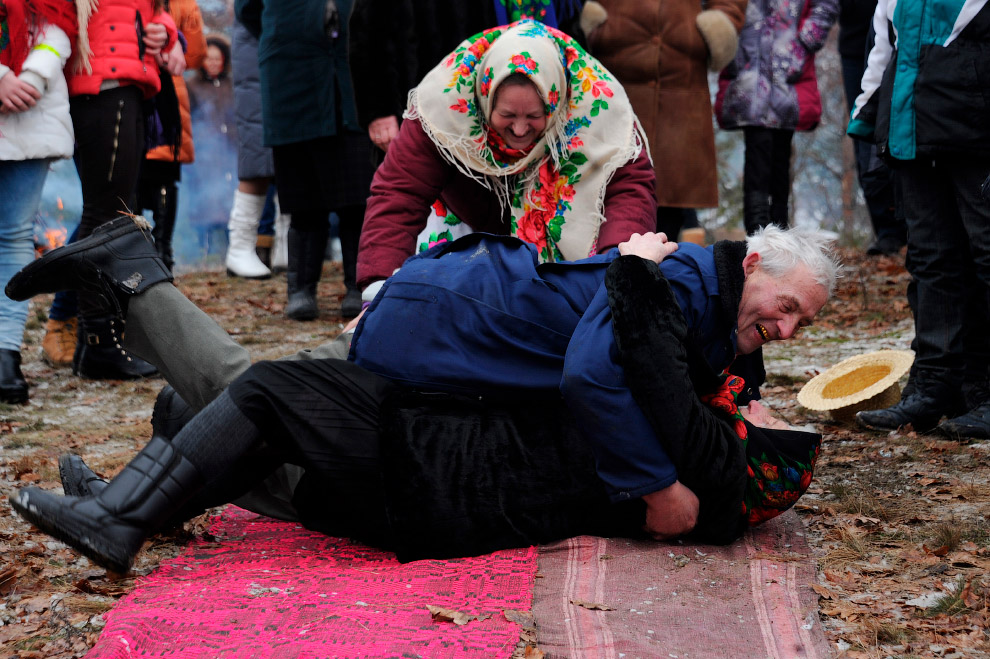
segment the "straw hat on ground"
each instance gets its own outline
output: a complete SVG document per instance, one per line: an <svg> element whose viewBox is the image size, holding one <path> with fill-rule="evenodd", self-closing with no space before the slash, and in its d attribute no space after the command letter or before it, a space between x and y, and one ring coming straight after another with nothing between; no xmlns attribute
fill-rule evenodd
<svg viewBox="0 0 990 659"><path fill-rule="evenodd" d="M914 359L914 352L907 350L885 350L854 356L846 359L810 380L797 395L799 403L810 410L827 411L834 420L845 423L852 423L856 412L863 410L880 409L895 405L900 399L900 389L897 381L910 369Z"/></svg>

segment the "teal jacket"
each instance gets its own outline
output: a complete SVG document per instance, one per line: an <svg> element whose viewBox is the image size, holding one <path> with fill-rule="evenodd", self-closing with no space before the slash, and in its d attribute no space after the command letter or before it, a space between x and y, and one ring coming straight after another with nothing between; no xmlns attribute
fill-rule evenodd
<svg viewBox="0 0 990 659"><path fill-rule="evenodd" d="M347 21L353 4L352 0L336 0L338 19L336 23L337 37L327 35L325 27L327 0L235 0L235 12L238 20L259 39L258 53L261 82L261 98L265 145L271 147L336 135L343 130L360 132L353 97L353 87L347 62Z"/></svg>
<svg viewBox="0 0 990 659"><path fill-rule="evenodd" d="M881 156L896 161L950 154L990 157L990 7L987 0L880 0L874 18L876 38L862 82L863 93L855 100L847 132L854 137L876 141Z"/></svg>

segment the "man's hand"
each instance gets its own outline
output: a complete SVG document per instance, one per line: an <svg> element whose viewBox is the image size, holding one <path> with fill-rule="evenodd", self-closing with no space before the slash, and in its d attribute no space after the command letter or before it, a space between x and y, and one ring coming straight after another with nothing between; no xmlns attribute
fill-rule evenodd
<svg viewBox="0 0 990 659"><path fill-rule="evenodd" d="M677 242L668 242L666 234L649 232L645 234L635 233L626 241L617 245L621 255L635 255L659 264L665 257L677 250L678 246Z"/></svg>
<svg viewBox="0 0 990 659"><path fill-rule="evenodd" d="M158 55L156 59L160 67L164 67L171 75L176 76L182 75L186 67L185 57L181 43L177 40L173 47L167 52L163 52Z"/></svg>
<svg viewBox="0 0 990 659"><path fill-rule="evenodd" d="M398 117L394 116L381 117L374 120L369 124L368 131L369 137L374 144L383 151L387 151L391 142L396 136L399 130Z"/></svg>
<svg viewBox="0 0 990 659"><path fill-rule="evenodd" d="M162 49L166 44L168 40L168 33L166 27L159 23L152 22L145 25L144 28L145 33L143 38L143 42L146 47L146 54L155 56L160 54Z"/></svg>
<svg viewBox="0 0 990 659"><path fill-rule="evenodd" d="M668 540L687 533L696 526L699 510L699 499L692 491L678 481L668 487L642 497L647 506L646 519L644 530L657 540Z"/></svg>
<svg viewBox="0 0 990 659"><path fill-rule="evenodd" d="M32 85L19 79L12 71L8 71L0 80L0 112L7 113L23 112L34 106L42 94Z"/></svg>

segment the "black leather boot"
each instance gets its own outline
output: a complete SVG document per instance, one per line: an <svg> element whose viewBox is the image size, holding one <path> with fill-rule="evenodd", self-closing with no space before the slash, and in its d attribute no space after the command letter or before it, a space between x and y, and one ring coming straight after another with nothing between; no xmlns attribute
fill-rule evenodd
<svg viewBox="0 0 990 659"><path fill-rule="evenodd" d="M887 432L896 430L910 424L916 432L928 432L935 428L943 415L954 408L959 395L954 395L949 386L928 380L916 372L912 378L914 383L910 391L905 393L897 404L886 409L862 411L856 413L857 424L867 429Z"/></svg>
<svg viewBox="0 0 990 659"><path fill-rule="evenodd" d="M318 316L318 309L316 297L318 283L321 277L329 227L316 231L302 231L290 226L288 234L289 265L287 275L288 302L286 308L286 315L290 318L303 321L312 320Z"/></svg>
<svg viewBox="0 0 990 659"><path fill-rule="evenodd" d="M347 208L337 212L340 218L339 229L343 270L343 282L347 291L341 302L341 316L345 318L354 318L360 313L363 307L361 292L356 283L356 265L365 206L361 205Z"/></svg>
<svg viewBox="0 0 990 659"><path fill-rule="evenodd" d="M123 321L109 316L88 317L80 315L77 346L73 361L73 374L90 379L112 379L127 380L154 377L158 372L155 366L127 352L122 348Z"/></svg>
<svg viewBox="0 0 990 659"><path fill-rule="evenodd" d="M990 439L990 400L987 400L965 413L942 422L938 426L938 430L948 437L958 440L967 440L972 439L983 440Z"/></svg>
<svg viewBox="0 0 990 659"><path fill-rule="evenodd" d="M169 441L154 437L149 443L100 494L94 497L60 497L37 488L26 488L10 499L11 505L19 514L45 532L68 544L99 565L119 573L127 572L146 537L157 531L201 486L201 477L196 467L176 450Z"/></svg>
<svg viewBox="0 0 990 659"><path fill-rule="evenodd" d="M16 350L0 349L0 402L11 404L20 404L28 401L28 386L20 369L21 361L20 352Z"/></svg>
<svg viewBox="0 0 990 659"><path fill-rule="evenodd" d="M760 192L749 192L744 194L744 225L748 235L752 234L761 227L765 227L772 223L771 214L771 206L769 197L766 193Z"/></svg>
<svg viewBox="0 0 990 659"><path fill-rule="evenodd" d="M153 214L154 218L154 225L152 233L156 250L165 267L171 272L174 264L172 245L172 238L175 226L177 206L177 190L174 183L163 183L156 196Z"/></svg>
<svg viewBox="0 0 990 659"><path fill-rule="evenodd" d="M5 293L13 300L22 301L39 294L70 290L96 293L106 301L107 311L121 317L126 316L127 302L130 296L139 294L154 284L173 281L172 275L159 256L148 232L149 226L144 218L121 217L99 227L88 237L50 252L28 265L12 277L6 286Z"/></svg>

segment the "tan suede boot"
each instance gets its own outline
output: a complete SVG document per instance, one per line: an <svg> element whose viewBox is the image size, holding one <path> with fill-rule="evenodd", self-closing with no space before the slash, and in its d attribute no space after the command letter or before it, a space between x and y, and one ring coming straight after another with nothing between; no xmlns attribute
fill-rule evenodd
<svg viewBox="0 0 990 659"><path fill-rule="evenodd" d="M73 317L64 321L49 319L45 325L46 332L42 341L42 358L45 362L54 367L70 366L72 363L77 341L77 318Z"/></svg>

